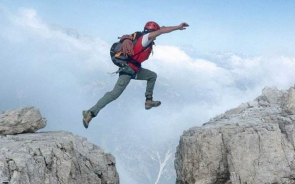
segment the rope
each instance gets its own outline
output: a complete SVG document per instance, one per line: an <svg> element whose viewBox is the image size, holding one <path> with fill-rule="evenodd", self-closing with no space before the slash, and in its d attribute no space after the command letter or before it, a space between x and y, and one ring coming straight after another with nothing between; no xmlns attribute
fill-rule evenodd
<svg viewBox="0 0 295 184"><path fill-rule="evenodd" d="M123 41L119 50L119 53L120 51L123 55L128 56L132 56L134 53L133 46L132 37L129 35L125 35L121 37L120 41Z"/></svg>

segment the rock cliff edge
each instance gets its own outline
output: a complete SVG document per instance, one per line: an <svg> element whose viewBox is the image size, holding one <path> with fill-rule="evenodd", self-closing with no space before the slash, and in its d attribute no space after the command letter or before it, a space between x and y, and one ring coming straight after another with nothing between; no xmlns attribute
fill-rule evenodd
<svg viewBox="0 0 295 184"><path fill-rule="evenodd" d="M46 120L42 118L38 109L31 107L25 108L6 112L0 115L0 183L19 184L83 184L119 184L119 177L115 165L115 159L112 155L105 153L97 146L90 142L85 138L74 135L71 133L62 131L33 133L25 133L28 132L34 132L46 125Z"/></svg>
<svg viewBox="0 0 295 184"><path fill-rule="evenodd" d="M180 141L176 154L175 165L177 176L176 184L219 184L223 183L242 184L260 184L267 183L288 184L295 183L295 161L294 163L295 149L295 89L283 90L267 87L263 91L261 96L250 102L242 104L238 107L230 110L212 119L200 127L191 128L182 135Z"/></svg>

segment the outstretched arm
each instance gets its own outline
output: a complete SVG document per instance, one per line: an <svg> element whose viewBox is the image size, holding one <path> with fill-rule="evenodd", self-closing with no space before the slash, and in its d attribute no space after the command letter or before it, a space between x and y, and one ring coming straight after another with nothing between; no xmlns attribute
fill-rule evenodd
<svg viewBox="0 0 295 184"><path fill-rule="evenodd" d="M182 30L187 29L185 28L189 26L188 24L184 22L177 26L173 26L165 27L164 26L159 29L159 30L151 32L148 36L149 41L150 40L154 39L160 35L162 34L169 33L176 30Z"/></svg>

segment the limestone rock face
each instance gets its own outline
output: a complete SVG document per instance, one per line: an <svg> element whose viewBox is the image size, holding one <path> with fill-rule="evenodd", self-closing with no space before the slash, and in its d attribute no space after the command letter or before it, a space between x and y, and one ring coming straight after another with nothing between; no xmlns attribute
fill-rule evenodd
<svg viewBox="0 0 295 184"><path fill-rule="evenodd" d="M263 184L268 183L287 184L291 184L295 183L295 95L295 89L291 88L286 91L282 91L268 87L263 90L262 95L251 102L245 103L234 109L229 110L223 114L212 119L201 127L195 127L185 131L181 138L176 154L175 166L177 174L177 184L220 184L224 183L241 184Z"/></svg>
<svg viewBox="0 0 295 184"><path fill-rule="evenodd" d="M104 153L99 147L87 141L86 138L79 137L67 132L60 131L58 132L52 132L32 133L13 135L0 135L0 183L19 184L102 184L119 184L119 177L115 165L115 159L112 155Z"/></svg>
<svg viewBox="0 0 295 184"><path fill-rule="evenodd" d="M290 114L295 114L295 88L290 88L287 95L285 102L284 107L283 109L285 113Z"/></svg>
<svg viewBox="0 0 295 184"><path fill-rule="evenodd" d="M7 135L17 134L22 133L30 133L35 132L40 129L45 127L46 125L46 121L41 115L38 109L34 107L25 107L25 108L14 110L7 111L2 114L0 114L0 134Z"/></svg>

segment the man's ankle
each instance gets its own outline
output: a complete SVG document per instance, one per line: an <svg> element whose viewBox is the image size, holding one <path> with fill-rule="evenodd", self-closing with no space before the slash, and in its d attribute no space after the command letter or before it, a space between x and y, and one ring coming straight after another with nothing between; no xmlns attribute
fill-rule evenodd
<svg viewBox="0 0 295 184"><path fill-rule="evenodd" d="M146 95L146 101L152 101L153 98L151 94L147 94L149 95Z"/></svg>

